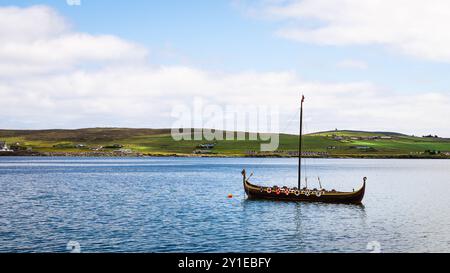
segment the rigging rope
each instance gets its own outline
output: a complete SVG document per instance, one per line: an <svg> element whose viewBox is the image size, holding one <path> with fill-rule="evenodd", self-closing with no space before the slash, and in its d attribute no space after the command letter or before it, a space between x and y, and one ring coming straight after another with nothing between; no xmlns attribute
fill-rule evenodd
<svg viewBox="0 0 450 273"><path fill-rule="evenodd" d="M319 159L314 157L314 155L310 158L304 158L305 160L305 164L303 165L305 170L305 176L307 175L309 168L308 170L308 165L306 161L308 160L309 163L317 166ZM317 177L317 180L315 184L317 183L320 190L322 187L322 185L319 174L317 171L316 171L311 174L311 177ZM304 118L304 122L305 132L309 132L308 123ZM311 169L314 170L314 168Z"/></svg>
<svg viewBox="0 0 450 273"><path fill-rule="evenodd" d="M303 167L304 172L305 176L305 183L307 187L308 173L309 169L307 168L309 159L305 157L302 157L304 164L302 165ZM304 128L304 132L308 132L308 122L305 120L308 120L304 118L303 123ZM305 141L303 141L303 146L305 146ZM306 133L302 134L305 135L305 134Z"/></svg>

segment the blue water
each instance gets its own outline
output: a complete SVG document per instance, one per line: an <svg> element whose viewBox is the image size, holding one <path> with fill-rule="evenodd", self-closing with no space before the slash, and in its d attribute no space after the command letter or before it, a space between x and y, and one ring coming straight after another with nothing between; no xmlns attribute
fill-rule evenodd
<svg viewBox="0 0 450 273"><path fill-rule="evenodd" d="M258 184L296 186L296 159L138 158L128 159L72 158L0 158L0 252L65 252L69 241L79 242L82 252L368 252L368 243L372 242L384 252L450 252L450 161L436 160L308 159L306 173L311 187L318 187L316 176L320 176L323 186L329 189L346 190L359 189L364 176L369 177L364 206L325 204L291 203L247 200L243 191L240 171L244 168L255 173L251 181ZM227 194L233 194L234 198L228 199Z"/></svg>

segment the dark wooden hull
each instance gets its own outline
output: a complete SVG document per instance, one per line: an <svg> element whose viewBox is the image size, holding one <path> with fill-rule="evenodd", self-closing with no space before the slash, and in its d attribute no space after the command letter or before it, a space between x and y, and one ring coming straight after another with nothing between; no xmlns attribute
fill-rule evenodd
<svg viewBox="0 0 450 273"><path fill-rule="evenodd" d="M251 184L244 177L244 189L249 199L261 199L277 201L311 202L335 203L350 204L361 204L365 193L366 181L360 190L353 192L342 192L319 190L303 190L289 189L287 194L285 189L273 190L273 188L263 187Z"/></svg>

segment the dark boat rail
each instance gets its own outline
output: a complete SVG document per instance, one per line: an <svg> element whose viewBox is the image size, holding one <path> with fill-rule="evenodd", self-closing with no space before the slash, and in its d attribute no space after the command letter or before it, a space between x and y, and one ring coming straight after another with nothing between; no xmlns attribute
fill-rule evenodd
<svg viewBox="0 0 450 273"><path fill-rule="evenodd" d="M267 187L255 185L249 182L245 170L242 171L243 179L244 189L249 199L261 199L285 201L306 202L342 203L353 204L361 204L365 193L367 178L364 178L363 186L358 191L350 192L330 191L323 189L303 189L284 187L273 186L271 187Z"/></svg>

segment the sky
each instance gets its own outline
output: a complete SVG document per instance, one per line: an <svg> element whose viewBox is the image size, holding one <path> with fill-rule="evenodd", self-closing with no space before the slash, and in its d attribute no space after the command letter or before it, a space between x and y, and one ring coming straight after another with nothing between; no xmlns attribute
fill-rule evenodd
<svg viewBox="0 0 450 273"><path fill-rule="evenodd" d="M175 122L171 114L175 105L193 105L194 99L201 99L211 105L263 105L277 107L280 111L280 131L297 132L295 118L301 92L306 95L305 110L306 130L310 132L337 128L345 129L400 132L414 135L433 134L450 137L450 32L446 29L450 22L450 2L442 0L429 1L419 0L334 0L192 0L138 1L80 0L78 6L75 0L32 1L22 0L10 1L0 0L0 129L31 129L109 127L168 128Z"/></svg>

